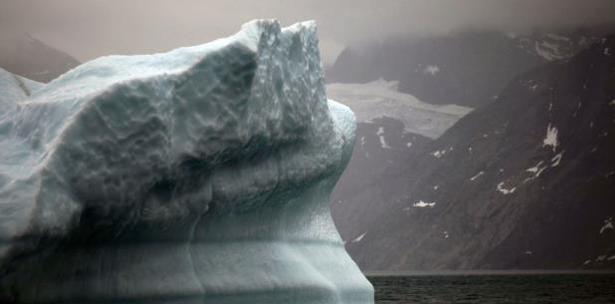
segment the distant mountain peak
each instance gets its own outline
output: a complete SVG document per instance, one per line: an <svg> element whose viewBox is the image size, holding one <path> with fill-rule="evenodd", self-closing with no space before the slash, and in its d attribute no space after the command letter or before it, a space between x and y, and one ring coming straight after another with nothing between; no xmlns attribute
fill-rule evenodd
<svg viewBox="0 0 615 304"><path fill-rule="evenodd" d="M56 78L67 71L79 65L79 61L67 54L50 46L28 33L24 33L13 41L0 52L0 66L10 72L40 82L48 82Z"/></svg>

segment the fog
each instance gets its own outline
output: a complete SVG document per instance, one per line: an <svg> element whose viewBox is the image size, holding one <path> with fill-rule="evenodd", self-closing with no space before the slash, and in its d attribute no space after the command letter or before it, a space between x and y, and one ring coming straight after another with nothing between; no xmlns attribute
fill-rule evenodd
<svg viewBox="0 0 615 304"><path fill-rule="evenodd" d="M131 54L164 51L180 46L198 44L236 32L242 23L255 18L277 18L285 25L302 20L315 19L319 27L324 62L331 62L345 45L392 36L399 36L439 34L471 28L521 32L537 28L557 28L612 23L615 19L615 1L609 0L576 1L572 0L529 0L507 1L479 0L443 0L385 1L350 0L328 1L281 1L272 0L250 1L200 1L196 0L170 1L137 0L131 1L59 0L55 1L13 0L3 0L0 4L0 51L16 37L27 33L84 61L106 54Z"/></svg>

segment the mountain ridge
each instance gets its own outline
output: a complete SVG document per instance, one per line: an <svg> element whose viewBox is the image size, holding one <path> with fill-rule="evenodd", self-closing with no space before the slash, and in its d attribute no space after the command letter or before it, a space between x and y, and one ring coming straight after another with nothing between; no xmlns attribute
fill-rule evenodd
<svg viewBox="0 0 615 304"><path fill-rule="evenodd" d="M362 232L362 241L348 243L347 248L364 270L489 269L550 268L613 268L615 259L614 236L612 228L615 194L611 189L614 182L615 167L603 172L595 170L608 165L615 148L608 140L609 134L614 134L611 100L615 100L613 72L615 65L607 49L615 49L612 36L570 59L552 62L523 74L511 82L495 101L468 114L436 140L426 143L419 152L406 156L404 160L389 165L371 191L379 193L370 198L360 198L354 202L361 206L376 204L373 200L380 198L379 207L389 211L379 215L379 220L352 220L366 226L358 227L346 219L338 221L342 235L350 238ZM342 206L334 206L334 215L344 213ZM584 207L583 201L594 201L592 207ZM548 251L560 247L556 253Z"/></svg>

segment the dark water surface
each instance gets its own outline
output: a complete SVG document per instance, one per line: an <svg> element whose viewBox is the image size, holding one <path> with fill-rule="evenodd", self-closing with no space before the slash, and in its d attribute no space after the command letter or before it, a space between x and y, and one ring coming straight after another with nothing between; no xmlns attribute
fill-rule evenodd
<svg viewBox="0 0 615 304"><path fill-rule="evenodd" d="M615 274L595 273L591 274L496 274L448 275L411 275L407 276L367 275L374 286L376 293L376 304L411 303L486 303L490 304L509 303L518 303L522 304L531 303L579 303L598 304L615 303Z"/></svg>

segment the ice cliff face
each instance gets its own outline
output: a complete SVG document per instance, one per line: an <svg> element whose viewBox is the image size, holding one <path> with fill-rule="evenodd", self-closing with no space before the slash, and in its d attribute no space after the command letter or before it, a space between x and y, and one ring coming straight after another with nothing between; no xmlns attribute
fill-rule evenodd
<svg viewBox="0 0 615 304"><path fill-rule="evenodd" d="M28 93L6 71L0 77L3 85L19 93L0 97L0 219L0 301L5 302L49 303L80 302L181 303L373 303L373 290L346 252L330 217L328 197L350 157L354 143L355 121L349 108L326 99L315 24L308 22L281 29L277 22L260 20L246 24L238 34L206 44L154 55L105 57L83 64L44 86L32 84L36 89Z"/></svg>

